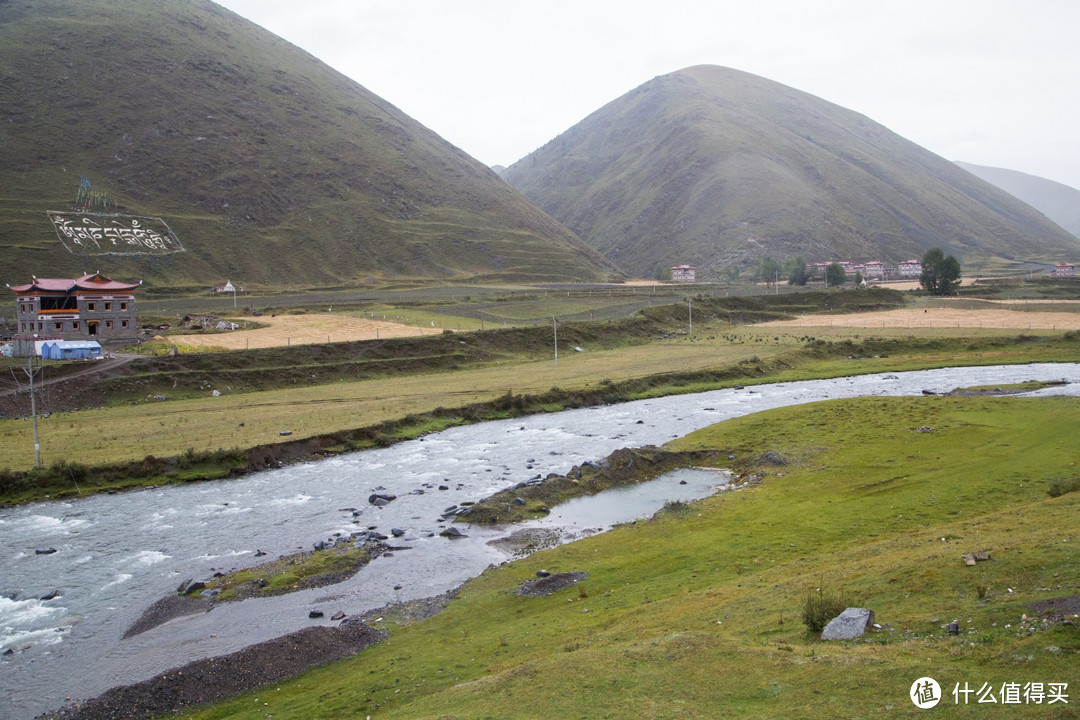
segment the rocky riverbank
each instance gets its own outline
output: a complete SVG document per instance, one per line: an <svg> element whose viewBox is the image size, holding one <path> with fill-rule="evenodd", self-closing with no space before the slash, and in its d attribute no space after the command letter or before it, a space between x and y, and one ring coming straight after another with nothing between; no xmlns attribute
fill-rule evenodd
<svg viewBox="0 0 1080 720"><path fill-rule="evenodd" d="M347 619L338 625L310 627L224 656L200 660L132 685L113 688L94 699L69 705L57 711L40 715L39 719L72 720L143 720L179 710L222 700L268 684L284 680L312 668L352 656L383 639L386 634L355 619Z"/></svg>
<svg viewBox="0 0 1080 720"><path fill-rule="evenodd" d="M248 647L228 655L196 661L135 684L113 688L93 699L70 704L60 709L38 716L38 720L144 720L180 710L226 699L272 683L280 682L310 669L353 656L384 639L386 632L374 626L390 623L405 625L430 617L442 611L457 593L457 589L434 597L388 605L342 621L335 625L319 625ZM153 605L164 613L170 612L172 597ZM197 600L178 598L187 607Z"/></svg>

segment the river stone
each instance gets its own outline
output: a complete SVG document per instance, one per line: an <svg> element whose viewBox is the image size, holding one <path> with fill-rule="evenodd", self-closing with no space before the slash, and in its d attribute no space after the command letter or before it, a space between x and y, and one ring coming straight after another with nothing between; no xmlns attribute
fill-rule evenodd
<svg viewBox="0 0 1080 720"><path fill-rule="evenodd" d="M464 538L468 536L461 532L458 528L451 526L442 531L440 535L451 539L458 538Z"/></svg>
<svg viewBox="0 0 1080 720"><path fill-rule="evenodd" d="M206 589L206 582L199 580L188 580L181 584L178 590L179 594L186 595Z"/></svg>
<svg viewBox="0 0 1080 720"><path fill-rule="evenodd" d="M874 622L874 614L872 610L861 608L847 608L838 616L830 621L825 627L821 635L821 640L843 640L852 639L862 636L865 632Z"/></svg>
<svg viewBox="0 0 1080 720"><path fill-rule="evenodd" d="M520 595L535 597L547 596L585 580L589 576L584 572L564 572L541 577L535 580L526 581L520 584L516 593Z"/></svg>

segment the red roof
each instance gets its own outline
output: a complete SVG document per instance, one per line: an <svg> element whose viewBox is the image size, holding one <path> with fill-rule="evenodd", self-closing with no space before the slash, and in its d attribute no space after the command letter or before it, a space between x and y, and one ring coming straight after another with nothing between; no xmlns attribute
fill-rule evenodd
<svg viewBox="0 0 1080 720"><path fill-rule="evenodd" d="M141 282L132 284L114 281L98 273L81 276L76 279L55 279L34 277L32 284L10 287L11 290L17 293L23 293L32 291L59 292L72 292L80 290L97 291L130 291L139 286Z"/></svg>

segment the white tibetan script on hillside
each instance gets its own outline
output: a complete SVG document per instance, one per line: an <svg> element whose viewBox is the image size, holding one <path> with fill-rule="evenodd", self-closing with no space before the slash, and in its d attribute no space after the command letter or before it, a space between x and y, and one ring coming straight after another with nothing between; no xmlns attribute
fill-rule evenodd
<svg viewBox="0 0 1080 720"><path fill-rule="evenodd" d="M67 250L72 253L94 255L108 254L131 255L162 255L185 251L175 234L161 218L136 216L120 214L106 214L47 211L59 238Z"/></svg>

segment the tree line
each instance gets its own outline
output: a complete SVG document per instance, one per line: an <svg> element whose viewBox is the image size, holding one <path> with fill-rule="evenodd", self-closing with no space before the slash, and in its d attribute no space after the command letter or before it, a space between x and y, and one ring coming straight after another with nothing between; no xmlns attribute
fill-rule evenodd
<svg viewBox="0 0 1080 720"><path fill-rule="evenodd" d="M920 286L932 295L947 295L955 293L960 284L961 268L959 261L953 255L947 255L939 248L932 248L924 254L921 261L922 267ZM815 277L807 266L804 255L779 261L771 257L762 258L757 269L757 280L764 282L778 282L783 278L789 285L804 286ZM827 287L841 287L848 282L848 272L839 262L834 262L825 267L823 279ZM727 266L721 273L725 280L734 281L738 279L741 271L735 266ZM861 285L864 279L861 272L856 271L851 279L856 286Z"/></svg>

